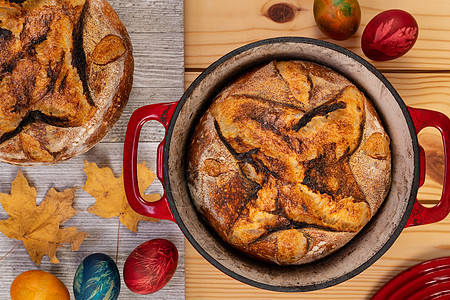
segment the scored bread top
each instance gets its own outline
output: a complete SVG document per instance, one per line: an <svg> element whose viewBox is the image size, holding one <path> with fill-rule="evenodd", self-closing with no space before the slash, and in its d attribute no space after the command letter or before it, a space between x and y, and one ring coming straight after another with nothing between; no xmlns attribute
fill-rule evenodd
<svg viewBox="0 0 450 300"><path fill-rule="evenodd" d="M188 153L187 177L191 195L197 209L210 226L228 243L247 254L262 260L279 264L302 264L321 258L343 246L366 224L379 208L389 189L391 162L388 137L372 105L360 90L344 77L325 67L311 62L297 61L274 61L242 76L223 90L215 99L196 127Z"/></svg>
<svg viewBox="0 0 450 300"><path fill-rule="evenodd" d="M103 137L120 115L127 101L129 92L131 88L133 64L129 39L125 29L110 6L104 0L42 0L10 1L0 0L0 160L18 164L51 163L70 158L87 150ZM102 29L91 30L95 22L102 22ZM114 88L104 87L112 84Z"/></svg>

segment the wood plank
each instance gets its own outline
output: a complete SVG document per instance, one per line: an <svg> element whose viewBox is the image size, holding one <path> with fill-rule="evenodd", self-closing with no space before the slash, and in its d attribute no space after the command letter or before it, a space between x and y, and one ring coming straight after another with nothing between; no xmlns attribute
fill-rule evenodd
<svg viewBox="0 0 450 300"><path fill-rule="evenodd" d="M436 72L438 73L383 73L392 84L407 105L418 108L422 108L439 111L450 117L450 73L442 73Z"/></svg>
<svg viewBox="0 0 450 300"><path fill-rule="evenodd" d="M183 1L175 0L169 0L159 1L151 0L135 1L109 0L108 1L113 7L129 32L145 34L150 33L155 33L159 34L164 33L184 33L184 20L183 16L184 12L184 8ZM154 39L148 39L147 41L149 45L158 41ZM178 43L173 43L174 45Z"/></svg>
<svg viewBox="0 0 450 300"><path fill-rule="evenodd" d="M341 284L323 290L303 293L281 293L262 290L239 282L224 274L216 269L197 253L195 249L186 240L186 299L368 299L391 278L400 272L416 264L427 260L450 255L450 216L443 221L433 224L404 229L404 231L393 245L377 262L357 276Z"/></svg>
<svg viewBox="0 0 450 300"><path fill-rule="evenodd" d="M131 32L130 36L133 46L133 53L135 61L135 65L133 83L133 87L139 88L146 87L155 88L166 87L170 87L182 89L182 83L179 78L183 78L184 57L179 54L183 52L183 33L137 33Z"/></svg>
<svg viewBox="0 0 450 300"><path fill-rule="evenodd" d="M312 10L313 0L264 1L254 0L243 1L239 0L221 1L195 0L185 0L185 50L186 68L204 68L226 53L248 43L267 38L282 36L300 36L320 39L329 41L345 47L364 57L360 47L360 41L363 30L369 21L377 14L385 10L395 8L406 10L415 17L419 25L419 37L413 49L403 57L387 62L373 62L376 67L384 69L427 70L450 70L450 24L448 20L450 16L450 2L446 0L430 0L425 5L420 1L397 0L394 6L390 1L376 0L360 0L362 15L361 26L353 37L345 41L334 41L326 38L318 29L315 23ZM294 7L296 17L291 21L284 23L277 23L265 16L270 6L277 3L287 3Z"/></svg>

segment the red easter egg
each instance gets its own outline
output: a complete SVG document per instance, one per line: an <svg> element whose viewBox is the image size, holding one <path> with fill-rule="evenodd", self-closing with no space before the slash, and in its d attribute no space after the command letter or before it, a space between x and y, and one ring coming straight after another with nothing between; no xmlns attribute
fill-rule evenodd
<svg viewBox="0 0 450 300"><path fill-rule="evenodd" d="M148 294L156 292L165 286L170 280L174 274L178 263L178 252L176 247L171 241L164 239L152 239L140 245L133 250L125 261L123 272L124 281L128 288L135 293L140 294Z"/></svg>
<svg viewBox="0 0 450 300"><path fill-rule="evenodd" d="M369 58L376 61L385 61L397 58L405 54L412 48L416 41L418 36L418 24L412 15L402 10L387 10L377 15L369 22L364 31L362 36L361 43L362 49L365 55Z"/></svg>
<svg viewBox="0 0 450 300"><path fill-rule="evenodd" d="M338 40L344 40L350 38L359 28L361 17L361 12L359 4L357 0L315 0L313 10L316 23L318 27L324 34L333 39Z"/></svg>

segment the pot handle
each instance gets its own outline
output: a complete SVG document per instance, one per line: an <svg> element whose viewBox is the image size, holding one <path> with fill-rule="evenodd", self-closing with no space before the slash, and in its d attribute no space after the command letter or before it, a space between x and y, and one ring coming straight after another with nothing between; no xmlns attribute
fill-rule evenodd
<svg viewBox="0 0 450 300"><path fill-rule="evenodd" d="M425 207L416 200L415 202L410 216L405 227L428 224L440 221L446 217L450 213L449 184L447 181L450 175L450 168L448 168L450 149L450 119L445 115L439 112L423 109L408 107L409 112L411 116L417 133L425 127L434 127L438 129L442 136L444 148L444 155L445 165L443 189L441 198L438 204L431 208ZM423 183L425 178L425 156L423 148L419 145L420 155L420 187Z"/></svg>
<svg viewBox="0 0 450 300"><path fill-rule="evenodd" d="M177 106L178 102L171 102L169 103L154 104L141 107L134 111L130 118L127 128L124 145L123 168L123 172L125 192L129 203L133 210L142 215L159 219L169 220L175 222L174 218L169 205L165 190L163 196L158 201L152 202L148 202L144 200L139 191L137 173L137 156L138 144L141 130L146 121L155 120L161 123L167 132L168 125ZM165 142L165 136L157 149L157 176L164 188L163 169L163 154Z"/></svg>

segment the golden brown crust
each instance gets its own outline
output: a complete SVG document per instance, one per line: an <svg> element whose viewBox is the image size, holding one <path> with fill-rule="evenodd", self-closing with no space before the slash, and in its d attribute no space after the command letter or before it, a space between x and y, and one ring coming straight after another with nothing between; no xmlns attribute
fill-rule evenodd
<svg viewBox="0 0 450 300"><path fill-rule="evenodd" d="M389 140L371 104L357 88L342 76L317 64L299 61L285 61L270 63L244 75L231 84L220 93L200 121L194 133L188 155L188 182L192 197L197 209L222 238L236 248L253 257L278 264L301 264L313 261L331 253L344 245L367 223L380 206L390 187L390 161Z"/></svg>
<svg viewBox="0 0 450 300"><path fill-rule="evenodd" d="M0 44L4 47L0 54L0 88L1 92L0 118L0 160L14 164L32 165L53 163L68 159L89 150L107 134L120 116L128 100L132 84L133 65L132 46L125 28L112 8L105 0L49 0L25 1L19 5L1 0Z"/></svg>

